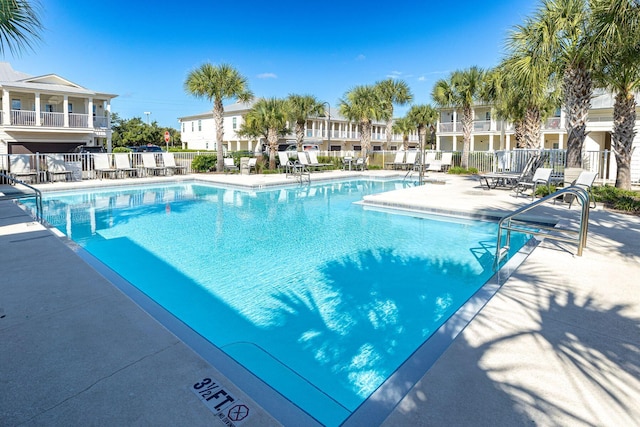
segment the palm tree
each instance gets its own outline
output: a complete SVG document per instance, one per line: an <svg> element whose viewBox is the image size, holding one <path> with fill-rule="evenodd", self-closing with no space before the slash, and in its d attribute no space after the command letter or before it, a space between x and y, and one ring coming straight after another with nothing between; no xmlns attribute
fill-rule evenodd
<svg viewBox="0 0 640 427"><path fill-rule="evenodd" d="M412 101L413 96L406 82L389 78L375 83L375 87L379 92L380 98L384 100L388 110L384 113L384 118L386 122L386 146L389 147L392 139L393 129L393 117L394 103L401 106L406 105Z"/></svg>
<svg viewBox="0 0 640 427"><path fill-rule="evenodd" d="M327 115L322 103L317 100L318 99L311 95L301 95L291 94L287 97L289 117L289 121L295 123L295 130L297 149L298 151L302 151L302 145L304 138L304 132L307 119L311 116Z"/></svg>
<svg viewBox="0 0 640 427"><path fill-rule="evenodd" d="M401 134L403 139L403 149L406 150L409 148L409 137L411 133L417 128L412 121L408 117L404 117L398 119L394 121L392 129L394 133Z"/></svg>
<svg viewBox="0 0 640 427"><path fill-rule="evenodd" d="M547 55L538 55L536 49L540 43L539 39L545 37L546 24L538 20L528 19L524 25L518 26L512 31L507 41L508 56L499 66L501 83L496 90L496 74L489 74L491 83L486 85L485 89L491 88L485 94L484 99L492 100L496 97L502 98L500 104L508 110L512 120L519 125L522 132L520 144L522 148L538 148L541 140L542 123L560 103L558 91L554 90L553 69L552 57Z"/></svg>
<svg viewBox="0 0 640 427"><path fill-rule="evenodd" d="M41 4L37 1L33 1L34 7L27 0L0 0L0 54L4 56L6 47L13 54L19 53L25 48L32 48L32 41L41 39L39 33L43 28L38 13L37 9Z"/></svg>
<svg viewBox="0 0 640 427"><path fill-rule="evenodd" d="M368 154L371 144L372 121L376 120L380 120L388 109L384 101L380 97L378 92L374 86L368 85L363 85L355 87L345 94L344 98L339 101L339 108L340 114L348 120L357 122L359 127L363 158L365 159L365 165L368 161Z"/></svg>
<svg viewBox="0 0 640 427"><path fill-rule="evenodd" d="M485 79L485 70L475 66L464 70L453 72L447 80L443 79L436 82L432 91L432 98L439 107L445 107L460 108L462 113L461 117L463 136L463 146L461 166L467 170L468 166L471 135L473 125L473 112L472 107L476 102L480 100L483 93L483 86Z"/></svg>
<svg viewBox="0 0 640 427"><path fill-rule="evenodd" d="M561 81L567 133L567 167L581 167L582 147L587 134L586 129L592 94L592 58L593 48L590 44L588 36L589 32L590 12L586 0L543 0L542 5L534 17L538 24L538 34L532 34L530 49L535 57L549 58L555 67L554 72Z"/></svg>
<svg viewBox="0 0 640 427"><path fill-rule="evenodd" d="M245 120L241 128L240 132L245 135L256 136L265 136L269 150L269 169L275 169L276 155L278 147L278 141L280 137L285 135L290 131L286 128L288 113L288 103L285 99L271 98L267 99L259 99L245 116Z"/></svg>
<svg viewBox="0 0 640 427"><path fill-rule="evenodd" d="M629 190L631 186L630 170L636 119L636 103L634 92L640 90L640 3L636 0L593 0L592 5L593 40L596 45L597 63L594 73L594 78L598 85L615 92L614 111L614 122L611 141L617 164L616 187Z"/></svg>
<svg viewBox="0 0 640 427"><path fill-rule="evenodd" d="M236 99L242 102L249 102L253 99L253 95L248 88L246 78L239 74L237 70L230 65L226 64L215 66L209 63L205 63L198 68L189 73L184 84L186 92L198 98L206 98L209 102L213 102L213 116L216 128L217 164L217 170L222 172L224 163L223 156L223 147L224 129L223 124L224 112L223 101L227 99Z"/></svg>
<svg viewBox="0 0 640 427"><path fill-rule="evenodd" d="M439 112L430 105L426 104L424 105L414 105L408 112L406 117L412 125L415 130L417 128L421 151L425 146L427 130L433 131L437 123L439 116Z"/></svg>

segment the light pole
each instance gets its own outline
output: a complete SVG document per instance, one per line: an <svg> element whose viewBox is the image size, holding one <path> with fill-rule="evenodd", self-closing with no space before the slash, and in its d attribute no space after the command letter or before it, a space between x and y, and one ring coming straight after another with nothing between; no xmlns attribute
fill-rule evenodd
<svg viewBox="0 0 640 427"><path fill-rule="evenodd" d="M146 114L147 120L147 125L151 124L150 123L150 118L151 112L144 112L145 116Z"/></svg>

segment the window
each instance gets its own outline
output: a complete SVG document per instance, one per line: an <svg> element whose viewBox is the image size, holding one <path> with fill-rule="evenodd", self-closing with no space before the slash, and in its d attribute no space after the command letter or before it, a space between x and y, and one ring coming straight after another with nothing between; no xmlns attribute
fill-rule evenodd
<svg viewBox="0 0 640 427"><path fill-rule="evenodd" d="M19 99L13 99L11 102L11 109L14 110L21 110L21 100Z"/></svg>
<svg viewBox="0 0 640 427"><path fill-rule="evenodd" d="M330 147L330 151L341 151L341 146L339 145L331 145Z"/></svg>
<svg viewBox="0 0 640 427"><path fill-rule="evenodd" d="M202 120L198 120L198 131L201 132L202 130Z"/></svg>
<svg viewBox="0 0 640 427"><path fill-rule="evenodd" d="M205 146L205 149L208 150L209 148L209 143L207 142Z"/></svg>
<svg viewBox="0 0 640 427"><path fill-rule="evenodd" d="M361 151L361 146L359 145L354 145L353 148L354 151Z"/></svg>
<svg viewBox="0 0 640 427"><path fill-rule="evenodd" d="M181 124L181 130L183 134L185 131L185 124L183 121Z"/></svg>
<svg viewBox="0 0 640 427"><path fill-rule="evenodd" d="M485 116L485 120L488 121L492 120L491 119L491 112L489 111L487 112L486 112Z"/></svg>
<svg viewBox="0 0 640 427"><path fill-rule="evenodd" d="M194 132L194 123L192 120L191 125L191 132Z"/></svg>
<svg viewBox="0 0 640 427"><path fill-rule="evenodd" d="M373 146L373 151L382 151L382 150L381 146Z"/></svg>
<svg viewBox="0 0 640 427"><path fill-rule="evenodd" d="M237 127L237 118L235 117L233 117L232 122L232 128L234 131Z"/></svg>
<svg viewBox="0 0 640 427"><path fill-rule="evenodd" d="M54 112L53 105L51 104L45 104L45 108L44 111L47 112Z"/></svg>
<svg viewBox="0 0 640 427"><path fill-rule="evenodd" d="M73 113L73 107L72 103L68 103L68 111L69 113Z"/></svg>

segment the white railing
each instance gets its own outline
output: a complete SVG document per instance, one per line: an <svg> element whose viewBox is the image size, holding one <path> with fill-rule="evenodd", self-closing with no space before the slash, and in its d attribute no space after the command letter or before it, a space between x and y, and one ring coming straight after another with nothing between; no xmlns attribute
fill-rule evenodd
<svg viewBox="0 0 640 427"><path fill-rule="evenodd" d="M490 131L491 129L491 121L489 120L475 120L473 123L473 127L474 131Z"/></svg>
<svg viewBox="0 0 640 427"><path fill-rule="evenodd" d="M546 121L543 125L543 129L560 129L561 125L561 121L560 117L554 117L546 120Z"/></svg>
<svg viewBox="0 0 640 427"><path fill-rule="evenodd" d="M73 113L69 113L69 127L76 128L87 128L88 126L88 115L86 114Z"/></svg>
<svg viewBox="0 0 640 427"><path fill-rule="evenodd" d="M64 127L64 113L52 112L41 112L41 125L48 127Z"/></svg>
<svg viewBox="0 0 640 427"><path fill-rule="evenodd" d="M447 123L440 123L439 126L439 132L453 132L454 126L455 125L451 122Z"/></svg>
<svg viewBox="0 0 640 427"><path fill-rule="evenodd" d="M93 118L94 122L93 121L94 128L107 128L108 126L108 120L106 116L97 116Z"/></svg>
<svg viewBox="0 0 640 427"><path fill-rule="evenodd" d="M36 122L36 111L11 110L11 124L14 125L31 126L35 126Z"/></svg>

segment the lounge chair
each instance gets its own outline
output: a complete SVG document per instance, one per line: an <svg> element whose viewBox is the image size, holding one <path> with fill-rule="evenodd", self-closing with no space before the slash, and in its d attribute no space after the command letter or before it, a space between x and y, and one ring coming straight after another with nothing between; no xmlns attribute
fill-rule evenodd
<svg viewBox="0 0 640 427"><path fill-rule="evenodd" d="M250 174L252 169L257 173L257 159L255 158L250 158L247 165L248 169L248 173Z"/></svg>
<svg viewBox="0 0 640 427"><path fill-rule="evenodd" d="M346 156L342 159L343 165L343 170L347 170L347 166L350 171L352 168L353 157L351 156Z"/></svg>
<svg viewBox="0 0 640 427"><path fill-rule="evenodd" d="M184 174L186 171L186 166L179 166L176 164L174 154L170 152L162 152L162 156L164 167L171 171L173 175L174 174Z"/></svg>
<svg viewBox="0 0 640 427"><path fill-rule="evenodd" d="M404 167L408 169L413 169L416 167L418 159L418 151L414 150L406 152L406 160L404 164Z"/></svg>
<svg viewBox="0 0 640 427"><path fill-rule="evenodd" d="M528 177L532 176L535 170L534 168L539 160L539 155L534 155L529 157L521 172L507 172L487 173L479 175L478 176L481 186L485 186L489 189L500 187L512 189L518 182L527 180Z"/></svg>
<svg viewBox="0 0 640 427"><path fill-rule="evenodd" d="M115 167L118 173L121 173L124 178L125 174L129 177L133 176L137 177L139 169L131 167L131 164L128 153L115 153L114 155Z"/></svg>
<svg viewBox="0 0 640 427"><path fill-rule="evenodd" d="M239 170L238 166L235 165L234 160L234 159L230 157L222 159L224 163L223 167L223 171L226 172L233 171L237 171Z"/></svg>
<svg viewBox="0 0 640 427"><path fill-rule="evenodd" d="M298 151L300 152L297 152L298 159L298 163L301 165L303 170L309 171L312 167L316 169L318 168L318 166L312 165L307 155L307 152L303 151Z"/></svg>
<svg viewBox="0 0 640 427"><path fill-rule="evenodd" d="M101 179L104 178L105 174L111 177L117 177L117 169L112 167L111 166L111 160L108 153L96 153L92 154L94 165L94 171L96 172L96 176Z"/></svg>
<svg viewBox="0 0 640 427"><path fill-rule="evenodd" d="M147 175L151 174L156 175L166 175L167 168L163 167L157 165L154 152L142 152L141 155L144 170Z"/></svg>
<svg viewBox="0 0 640 427"><path fill-rule="evenodd" d="M593 184L598 174L597 172L592 172L580 169L581 168L567 168L565 171L565 186L572 185L586 190L589 196L590 207L594 208L597 206L592 191ZM564 194L563 201L568 202L570 209L575 197L575 196L571 194ZM576 179L572 180L571 179L579 169L579 172Z"/></svg>
<svg viewBox="0 0 640 427"><path fill-rule="evenodd" d="M425 170L430 171L438 171L438 172L442 170L442 164L441 160L436 160L436 153L434 152L428 152L427 154L426 152L425 165Z"/></svg>
<svg viewBox="0 0 640 427"><path fill-rule="evenodd" d="M366 165L363 157L361 157L357 159L354 165L354 169L357 170L359 169L363 171L366 169Z"/></svg>
<svg viewBox="0 0 640 427"><path fill-rule="evenodd" d="M386 162L385 165L391 166L392 169L400 169L404 166L405 162L405 151L397 151L395 155L394 160L393 162Z"/></svg>
<svg viewBox="0 0 640 427"><path fill-rule="evenodd" d="M31 168L31 156L27 154L19 154L15 155L10 155L9 166L9 175L14 178L24 181L28 181L34 183L37 179L38 175L36 171Z"/></svg>
<svg viewBox="0 0 640 427"><path fill-rule="evenodd" d="M538 187L543 185L547 187L549 194L551 193L550 188L551 175L554 169L551 168L537 168L531 180L522 180L514 186L514 191L518 194L523 194L527 189L531 188L531 195L532 201L535 197L536 191Z"/></svg>
<svg viewBox="0 0 640 427"><path fill-rule="evenodd" d="M451 166L452 166L453 160L453 153L451 152L444 152L446 153L442 153L441 162L441 170L444 172L448 171Z"/></svg>
<svg viewBox="0 0 640 427"><path fill-rule="evenodd" d="M294 164L289 158L288 152L284 151L278 151L279 164L279 168L284 170L286 174L292 173L294 170Z"/></svg>
<svg viewBox="0 0 640 427"><path fill-rule="evenodd" d="M325 168L332 165L331 163L321 163L318 161L317 152L313 150L307 151L307 153L309 158L310 164L313 167L321 168Z"/></svg>
<svg viewBox="0 0 640 427"><path fill-rule="evenodd" d="M73 171L67 169L64 159L63 155L48 155L47 158L47 171L49 178L50 182L57 181L61 176L65 182L73 178Z"/></svg>

